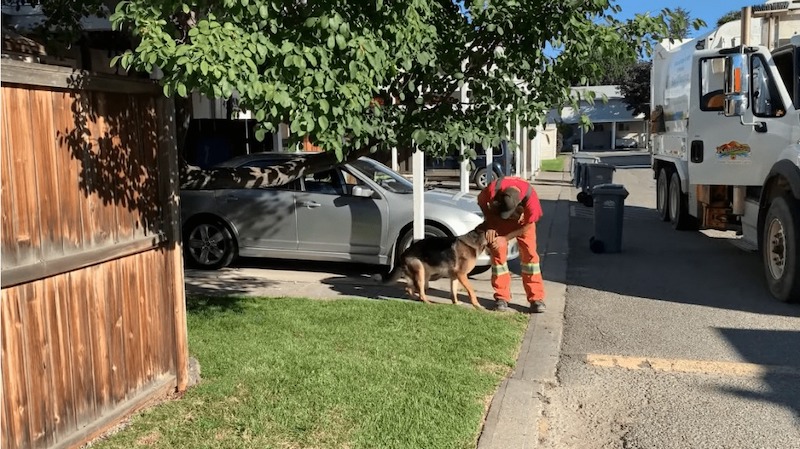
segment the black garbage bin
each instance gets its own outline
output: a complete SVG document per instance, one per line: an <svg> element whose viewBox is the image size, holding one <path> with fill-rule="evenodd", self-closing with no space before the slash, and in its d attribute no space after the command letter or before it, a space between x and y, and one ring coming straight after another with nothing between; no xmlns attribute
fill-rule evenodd
<svg viewBox="0 0 800 449"><path fill-rule="evenodd" d="M592 190L594 218L594 235L590 240L590 249L596 253L617 253L621 251L624 211L624 201L629 193L621 184L601 184L595 186Z"/></svg>
<svg viewBox="0 0 800 449"><path fill-rule="evenodd" d="M589 163L583 169L583 173L581 179L581 191L577 196L578 201L590 208L593 203L593 191L596 186L603 184L609 184L613 182L613 174L616 169L614 165L603 163Z"/></svg>
<svg viewBox="0 0 800 449"><path fill-rule="evenodd" d="M586 166L593 163L599 163L599 158L594 156L582 155L578 153L573 153L571 170L573 186L581 189L584 182L584 177L586 173Z"/></svg>

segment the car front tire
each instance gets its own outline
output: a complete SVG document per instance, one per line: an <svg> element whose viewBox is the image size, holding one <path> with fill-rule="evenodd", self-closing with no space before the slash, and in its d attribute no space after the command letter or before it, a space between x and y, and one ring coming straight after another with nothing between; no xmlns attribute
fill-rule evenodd
<svg viewBox="0 0 800 449"><path fill-rule="evenodd" d="M198 268L211 270L223 268L230 264L238 251L236 242L231 232L226 225L217 220L203 219L191 223L185 228L184 237L185 256L187 265Z"/></svg>

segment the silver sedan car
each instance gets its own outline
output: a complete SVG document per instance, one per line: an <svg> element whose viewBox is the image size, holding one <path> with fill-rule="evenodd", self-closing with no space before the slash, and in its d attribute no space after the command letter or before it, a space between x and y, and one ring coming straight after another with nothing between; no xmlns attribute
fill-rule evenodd
<svg viewBox="0 0 800 449"><path fill-rule="evenodd" d="M227 266L236 256L321 261L340 261L392 266L397 257L413 241L413 185L406 178L377 161L367 158L361 158L353 162L325 171L302 177L281 187L207 190L185 190L181 192L182 222L186 263L197 268L215 269ZM427 236L453 236L465 234L484 221L475 195L443 189L425 190L425 232ZM260 153L233 158L219 167L269 167L290 158L305 157L302 153ZM492 265L488 254L484 253L479 259L474 273L487 270ZM509 260L519 256L515 242L509 247Z"/></svg>

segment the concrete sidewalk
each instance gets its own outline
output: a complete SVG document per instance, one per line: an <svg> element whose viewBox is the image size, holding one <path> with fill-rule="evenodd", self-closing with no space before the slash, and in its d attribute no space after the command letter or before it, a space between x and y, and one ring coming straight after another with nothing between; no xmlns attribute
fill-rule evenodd
<svg viewBox="0 0 800 449"><path fill-rule="evenodd" d="M478 444L478 449L512 449L535 448L538 443L542 393L546 384L556 382L556 366L558 362L562 335L568 248L569 206L572 189L569 172L541 172L533 183L541 200L544 214L537 227L539 252L547 296L547 312L531 315L514 372L501 384L492 400ZM327 299L346 297L385 299L406 297L401 285L383 285L371 279L370 267L353 267L346 264L314 264L286 261L273 262L243 261L235 267L216 271L186 270L186 291L191 294L220 295L252 295L272 297L288 296ZM482 305L489 308L494 305L491 283L491 271L474 276L473 286ZM527 311L528 305L522 285L518 263L512 263L512 310ZM433 302L450 303L449 280L442 279L430 283L428 294ZM463 307L471 307L463 290L459 298ZM568 171L569 159L565 166Z"/></svg>
<svg viewBox="0 0 800 449"><path fill-rule="evenodd" d="M514 372L500 386L491 403L478 444L478 449L520 449L537 447L539 436L539 421L543 406L541 401L545 384L556 382L556 371L561 345L566 286L570 197L573 193L569 172L541 172L533 183L542 203L544 214L538 225L538 242L542 268L545 281L547 312L531 315ZM527 304L520 286L514 286L521 291L514 298L514 303ZM521 284L521 280L514 280L514 284Z"/></svg>

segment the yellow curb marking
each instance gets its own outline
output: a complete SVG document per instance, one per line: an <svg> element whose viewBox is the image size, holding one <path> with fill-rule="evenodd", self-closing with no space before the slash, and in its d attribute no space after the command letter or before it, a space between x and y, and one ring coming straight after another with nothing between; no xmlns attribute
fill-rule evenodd
<svg viewBox="0 0 800 449"><path fill-rule="evenodd" d="M748 363L690 360L619 356L596 354L586 354L586 362L591 365L601 367L617 367L632 370L642 370L647 369L666 372L725 375L747 377L761 377L771 374L776 374L800 377L800 368L785 366L764 365Z"/></svg>

